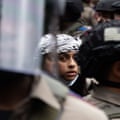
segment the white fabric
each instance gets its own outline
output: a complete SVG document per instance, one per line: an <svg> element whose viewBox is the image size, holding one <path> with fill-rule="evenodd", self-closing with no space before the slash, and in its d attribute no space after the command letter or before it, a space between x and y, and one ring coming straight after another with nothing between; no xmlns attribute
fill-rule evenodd
<svg viewBox="0 0 120 120"><path fill-rule="evenodd" d="M112 27L110 28L106 28L104 34L105 41L118 41L119 43L120 39L120 28L116 27Z"/></svg>
<svg viewBox="0 0 120 120"><path fill-rule="evenodd" d="M79 76L80 75L77 75L74 80L72 80L68 86L72 86L76 81Z"/></svg>
<svg viewBox="0 0 120 120"><path fill-rule="evenodd" d="M79 38L79 40L74 38L74 37L71 36L66 34L60 34L56 35L56 38L55 38L50 34L46 34L48 35L43 36L40 40L38 47L39 51L39 54L43 54L41 55L52 52L56 49L57 49L56 51L57 53L66 52L73 50L78 50L80 45L81 45L81 41Z"/></svg>

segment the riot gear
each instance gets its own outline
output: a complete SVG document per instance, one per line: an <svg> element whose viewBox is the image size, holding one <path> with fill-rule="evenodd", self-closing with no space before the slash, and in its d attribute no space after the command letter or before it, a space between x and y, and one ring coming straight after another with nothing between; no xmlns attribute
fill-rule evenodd
<svg viewBox="0 0 120 120"><path fill-rule="evenodd" d="M115 1L113 0L101 0L97 3L96 7L96 11L102 12L103 11L109 12L113 12L112 3Z"/></svg>
<svg viewBox="0 0 120 120"><path fill-rule="evenodd" d="M112 7L112 2L113 4L114 0L100 0L96 5L96 12L98 16L98 23L105 22L105 21L109 21L114 18L114 16L113 11L114 11Z"/></svg>
<svg viewBox="0 0 120 120"><path fill-rule="evenodd" d="M28 0L24 1L16 2L16 0L13 1L15 2L12 2L8 0L3 0L1 3L1 29L0 53L0 69L3 69L22 73L35 74L40 74L34 69L36 69L38 64L35 63L39 61L34 61L35 50L38 42L43 33L48 32L54 32L53 26L49 26L51 25L52 17L56 17L56 18L63 13L64 3L66 3L62 0L61 2L59 1L55 2L54 0L43 1L43 0L35 2L29 1ZM50 5L53 9L52 11L51 9L51 14L55 15L53 16L51 15L50 17L44 16L45 12L49 12L48 11L44 9L45 5L49 7ZM55 13L56 4L57 4L59 9L57 13ZM50 21L46 23L44 24L44 19L48 21L48 17ZM47 24L49 28L44 29L44 25ZM60 4L56 3L60 2ZM12 12L15 11L17 12Z"/></svg>
<svg viewBox="0 0 120 120"><path fill-rule="evenodd" d="M81 13L82 12L84 8L83 9L82 1L80 0L67 0L66 3L66 11L64 12L67 12L66 15L69 15L65 18L72 21L75 21L73 20L77 18L76 17L80 16L78 17L80 17ZM69 13L71 10L71 16ZM72 17L73 17L73 18L72 19ZM76 18L74 18L74 17L75 17Z"/></svg>
<svg viewBox="0 0 120 120"><path fill-rule="evenodd" d="M81 69L81 73L84 78L92 78L96 79L99 83L98 85L94 84L93 83L92 92L90 92L90 95L86 96L85 99L93 104L97 107L101 109L106 113L110 120L119 119L120 117L120 98L119 100L120 92L120 76L119 78L120 72L119 70L120 66L120 21L115 20L109 22L103 23L97 26L90 34L86 40L81 47L80 50L79 56Z"/></svg>
<svg viewBox="0 0 120 120"><path fill-rule="evenodd" d="M120 15L120 1L116 1L112 4L113 10L114 8L114 13Z"/></svg>
<svg viewBox="0 0 120 120"><path fill-rule="evenodd" d="M21 1L17 2L14 0L14 2L12 2L8 0L3 0L1 4L2 4L1 11L2 11L1 22L1 31L0 50L0 69L2 69L20 73L33 74L37 74L37 72L35 72L36 67L34 61L34 57L35 49L39 39L43 32L43 30L44 12L44 3L42 0L38 5L35 1L34 3L31 1ZM36 9L31 9L34 7L38 8L38 10ZM41 11L41 13L37 12L40 11ZM40 3L41 7L39 5Z"/></svg>
<svg viewBox="0 0 120 120"><path fill-rule="evenodd" d="M115 39L118 39L118 41L114 41L114 37L115 37L114 33L108 33L111 34L110 38L106 37L105 39L105 35L104 33L106 28L115 27L120 27L120 22L118 21L113 21L109 22L103 23L99 25L94 29L93 30L85 39L82 46L80 48L80 52L78 57L77 60L81 67L81 74L85 77L96 78L97 80L101 80L105 81L99 76L97 76L97 74L102 72L103 71L98 71L98 69L101 65L103 63L105 64L106 62L106 68L107 70L107 65L116 60L119 59L119 51L120 53L119 44L119 39L117 38ZM107 41L106 39L111 39ZM118 32L119 34L119 29Z"/></svg>

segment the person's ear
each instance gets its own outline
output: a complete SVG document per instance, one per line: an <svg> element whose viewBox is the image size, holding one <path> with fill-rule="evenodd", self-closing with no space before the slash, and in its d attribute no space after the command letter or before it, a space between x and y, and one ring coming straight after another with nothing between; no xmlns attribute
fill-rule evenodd
<svg viewBox="0 0 120 120"><path fill-rule="evenodd" d="M80 66L78 66L78 72L80 75L81 71Z"/></svg>
<svg viewBox="0 0 120 120"><path fill-rule="evenodd" d="M118 61L114 63L113 66L113 71L114 75L118 78L120 78L120 61Z"/></svg>

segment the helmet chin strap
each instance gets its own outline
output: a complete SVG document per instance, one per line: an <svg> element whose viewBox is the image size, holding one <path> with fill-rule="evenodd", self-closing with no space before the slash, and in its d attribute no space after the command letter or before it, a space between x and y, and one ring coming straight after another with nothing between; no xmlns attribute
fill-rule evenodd
<svg viewBox="0 0 120 120"><path fill-rule="evenodd" d="M116 82L108 81L109 80L105 81L106 82L102 84L105 86L111 87L118 88L120 89L120 82Z"/></svg>

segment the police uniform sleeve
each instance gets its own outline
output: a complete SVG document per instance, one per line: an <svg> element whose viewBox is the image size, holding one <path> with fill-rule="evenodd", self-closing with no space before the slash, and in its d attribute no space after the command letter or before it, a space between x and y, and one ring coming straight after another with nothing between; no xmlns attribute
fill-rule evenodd
<svg viewBox="0 0 120 120"><path fill-rule="evenodd" d="M61 119L62 120L108 120L108 119L104 113L105 112L103 112L95 107L91 105L84 101L83 101L77 97L74 96L69 94L67 97L67 98L64 104L64 108L63 113Z"/></svg>

